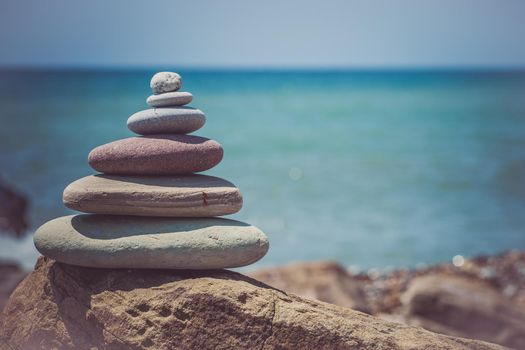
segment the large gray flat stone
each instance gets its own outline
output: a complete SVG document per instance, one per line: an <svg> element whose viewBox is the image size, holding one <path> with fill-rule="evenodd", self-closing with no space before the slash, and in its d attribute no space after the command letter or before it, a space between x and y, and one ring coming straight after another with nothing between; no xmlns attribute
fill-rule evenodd
<svg viewBox="0 0 525 350"><path fill-rule="evenodd" d="M242 206L242 197L240 191L232 183L216 177L201 175L173 176L165 177L114 176L101 174L84 177L72 183L64 189L63 202L69 208L88 213L103 214L180 217L208 217L232 214L240 210Z"/></svg>
<svg viewBox="0 0 525 350"><path fill-rule="evenodd" d="M61 217L50 221L40 227L34 235L34 243L39 252L48 257L64 263L88 267L115 268L213 269L239 267L253 263L265 255L269 246L267 237L256 227L237 221L218 218L199 218L187 219L102 215L78 215Z"/></svg>

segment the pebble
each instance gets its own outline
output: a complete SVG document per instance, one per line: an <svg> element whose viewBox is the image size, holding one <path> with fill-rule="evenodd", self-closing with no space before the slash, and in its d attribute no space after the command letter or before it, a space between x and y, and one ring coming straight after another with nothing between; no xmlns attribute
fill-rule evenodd
<svg viewBox="0 0 525 350"><path fill-rule="evenodd" d="M151 80L150 85L152 90L155 95L179 90L182 84L182 79L180 75L176 73L172 72L159 72L154 75Z"/></svg>
<svg viewBox="0 0 525 350"><path fill-rule="evenodd" d="M143 135L172 133L177 134L185 134L193 132L199 129L205 124L206 118L203 112L198 109L187 107L172 107L170 108L158 108L143 110L136 113L130 116L127 122L128 128L135 133Z"/></svg>
<svg viewBox="0 0 525 350"><path fill-rule="evenodd" d="M159 269L217 269L238 267L251 264L263 257L268 250L269 245L267 237L256 227L237 221L219 218L171 218L104 215L84 215L63 216L48 222L35 231L34 242L39 252L48 257L67 264L99 268L136 268Z"/></svg>
<svg viewBox="0 0 525 350"><path fill-rule="evenodd" d="M119 140L97 147L90 152L88 159L90 166L97 171L108 174L127 175L181 175L204 171L216 166L223 158L223 150L219 142L202 137L190 135L163 134L128 138Z"/></svg>
<svg viewBox="0 0 525 350"><path fill-rule="evenodd" d="M192 175L168 177L147 177L102 175L85 176L66 187L63 194L63 202L68 208L88 213L102 214L150 216L181 217L209 217L233 214L241 209L243 200L239 189L229 182L217 177L201 175Z"/></svg>
<svg viewBox="0 0 525 350"><path fill-rule="evenodd" d="M151 106L154 107L180 106L188 104L192 101L193 97L191 93L187 92L181 92L175 91L177 92L172 92L164 93L157 95L152 95L148 97L146 102Z"/></svg>

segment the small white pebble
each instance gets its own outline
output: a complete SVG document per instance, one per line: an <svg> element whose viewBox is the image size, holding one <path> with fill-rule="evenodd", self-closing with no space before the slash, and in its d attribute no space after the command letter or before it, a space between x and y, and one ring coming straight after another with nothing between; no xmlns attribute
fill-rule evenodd
<svg viewBox="0 0 525 350"><path fill-rule="evenodd" d="M461 255L457 255L453 257L452 260L453 265L457 267L460 267L464 265L465 261L464 257Z"/></svg>
<svg viewBox="0 0 525 350"><path fill-rule="evenodd" d="M172 72L159 72L154 75L151 80L150 85L152 91L155 95L164 93L168 92L172 92L176 91L180 89L182 85L182 79L180 75L176 73Z"/></svg>

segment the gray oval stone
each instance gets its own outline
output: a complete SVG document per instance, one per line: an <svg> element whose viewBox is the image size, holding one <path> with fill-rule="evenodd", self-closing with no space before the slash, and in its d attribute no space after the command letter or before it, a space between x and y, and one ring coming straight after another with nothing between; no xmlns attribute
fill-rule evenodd
<svg viewBox="0 0 525 350"><path fill-rule="evenodd" d="M161 107L178 106L182 106L188 104L192 101L193 97L191 93L187 92L167 92L169 93L164 93L157 95L152 95L148 97L146 102L153 107Z"/></svg>
<svg viewBox="0 0 525 350"><path fill-rule="evenodd" d="M176 73L172 72L157 72L152 78L150 82L150 86L154 94L158 94L175 91L179 90L182 84L182 79L180 75Z"/></svg>
<svg viewBox="0 0 525 350"><path fill-rule="evenodd" d="M67 264L100 268L197 269L216 269L238 267L251 264L263 257L269 249L268 239L258 228L239 221L217 218L189 218L183 219L104 215L89 215L85 214L61 217L50 221L40 227L34 235L34 243L39 252L45 256Z"/></svg>
<svg viewBox="0 0 525 350"><path fill-rule="evenodd" d="M185 134L190 133L199 129L205 124L206 119L204 113L198 109L187 107L172 107L170 108L158 108L143 110L132 115L128 118L127 125L130 130L141 135L162 134L166 133L181 134Z"/></svg>
<svg viewBox="0 0 525 350"><path fill-rule="evenodd" d="M235 213L241 209L243 200L240 191L232 183L217 177L201 175L174 176L170 177L160 176L151 177L137 176L116 176L99 174L82 178L67 186L63 194L63 202L68 208L88 213L104 214L176 217L209 217L227 215Z"/></svg>

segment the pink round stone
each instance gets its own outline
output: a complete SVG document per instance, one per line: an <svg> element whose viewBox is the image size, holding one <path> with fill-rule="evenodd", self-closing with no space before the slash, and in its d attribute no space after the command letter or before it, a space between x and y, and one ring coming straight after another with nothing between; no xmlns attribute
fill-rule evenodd
<svg viewBox="0 0 525 350"><path fill-rule="evenodd" d="M97 147L90 152L88 159L90 166L97 171L108 174L133 175L173 175L188 174L207 170L215 166L222 160L223 150L219 142L202 137L191 135L162 134L139 137L132 137L116 141Z"/></svg>

